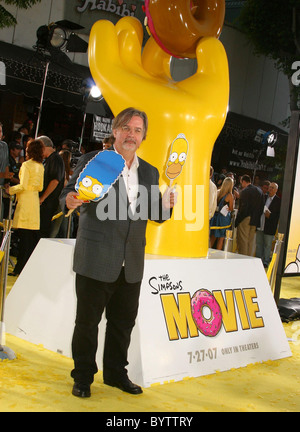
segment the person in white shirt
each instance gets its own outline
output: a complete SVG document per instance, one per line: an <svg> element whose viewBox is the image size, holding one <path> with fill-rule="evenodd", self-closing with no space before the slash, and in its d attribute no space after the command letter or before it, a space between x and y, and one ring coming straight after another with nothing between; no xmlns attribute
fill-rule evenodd
<svg viewBox="0 0 300 432"><path fill-rule="evenodd" d="M61 208L65 211L80 207L80 216L74 255L73 268L76 274L76 285L77 305L76 320L72 343L72 351L74 362L74 368L71 373L74 380L72 394L77 397L85 398L91 396L90 387L98 370L96 359L96 354L98 343L98 326L105 308L107 318L103 358L103 381L106 385L116 387L125 392L136 395L144 392L140 386L131 382L127 374L127 355L131 334L138 311L138 303L141 283L143 276L145 246L146 242L145 235L148 219L160 223L170 218L176 199L175 193L168 189L162 197L159 191L159 171L143 159L137 157L136 152L147 136L148 120L146 113L134 108L127 108L117 115L113 121L112 130L115 138L114 151L123 156L126 165L122 175L111 188L107 197L107 204L112 203L118 209L116 217L100 218L97 208L101 203L92 202L88 203L76 198L75 183L82 170L89 160L94 157L94 153L85 155L79 160L73 175L61 195ZM142 190L148 193L140 200L138 194L143 195ZM126 215L120 211L125 208Z"/></svg>
<svg viewBox="0 0 300 432"><path fill-rule="evenodd" d="M265 268L267 268L270 262L271 258L271 252L274 236L276 232L279 219L280 211L281 200L276 194L279 186L275 183L271 183L269 187L268 194L265 195L265 203L261 219L260 227L257 228L256 235L256 257L261 258L262 261Z"/></svg>

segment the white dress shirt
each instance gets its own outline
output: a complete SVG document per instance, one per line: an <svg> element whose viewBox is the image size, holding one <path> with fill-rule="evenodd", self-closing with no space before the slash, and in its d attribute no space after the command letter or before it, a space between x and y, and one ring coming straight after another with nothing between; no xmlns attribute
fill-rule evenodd
<svg viewBox="0 0 300 432"><path fill-rule="evenodd" d="M265 221L265 212L270 206L275 195L271 196L273 197L268 196L264 207L263 212L261 216L261 220L260 227L256 228L259 229L257 230L264 231Z"/></svg>
<svg viewBox="0 0 300 432"><path fill-rule="evenodd" d="M124 181L131 210L133 215L135 213L136 209L137 199L139 187L138 171L139 163L137 155L135 153L134 159L131 165L130 169L129 169L126 163L122 173L122 176L124 180Z"/></svg>

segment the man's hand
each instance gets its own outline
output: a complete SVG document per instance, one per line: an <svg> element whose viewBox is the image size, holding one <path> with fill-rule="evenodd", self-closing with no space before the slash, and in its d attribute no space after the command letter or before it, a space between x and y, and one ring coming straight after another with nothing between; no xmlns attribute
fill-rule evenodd
<svg viewBox="0 0 300 432"><path fill-rule="evenodd" d="M78 196L80 195L76 192L71 192L67 194L66 199L66 206L69 210L73 210L81 206L84 202L85 201L76 198L76 196Z"/></svg>
<svg viewBox="0 0 300 432"><path fill-rule="evenodd" d="M162 199L163 210L173 209L177 202L177 192L175 192L174 188L170 188L168 187L164 193Z"/></svg>

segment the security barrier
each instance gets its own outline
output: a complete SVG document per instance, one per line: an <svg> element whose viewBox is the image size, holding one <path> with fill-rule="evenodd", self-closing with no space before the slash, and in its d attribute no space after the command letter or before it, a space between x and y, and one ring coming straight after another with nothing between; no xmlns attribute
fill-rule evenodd
<svg viewBox="0 0 300 432"><path fill-rule="evenodd" d="M10 244L11 234L12 220L3 220L3 238L0 250L0 263L1 267L0 286L0 361L5 359L12 360L16 358L16 357L13 351L7 347L4 346L5 340L5 331L4 316L6 293L9 258Z"/></svg>
<svg viewBox="0 0 300 432"><path fill-rule="evenodd" d="M274 294L275 291L276 277L278 266L281 251L282 243L283 245L284 234L278 234L278 238L275 244L273 253L271 261L268 267L267 273L267 277L269 281L271 289Z"/></svg>
<svg viewBox="0 0 300 432"><path fill-rule="evenodd" d="M6 294L7 280L9 262L10 246L11 239L12 219L12 209L14 197L10 197L10 204L9 209L8 220L3 220L0 224L2 229L3 235L2 241L0 249L0 360L12 360L16 358L15 353L8 347L4 346L5 342L5 330L4 315ZM1 205L0 208L0 214L2 214L2 199L3 187L1 187L0 190Z"/></svg>

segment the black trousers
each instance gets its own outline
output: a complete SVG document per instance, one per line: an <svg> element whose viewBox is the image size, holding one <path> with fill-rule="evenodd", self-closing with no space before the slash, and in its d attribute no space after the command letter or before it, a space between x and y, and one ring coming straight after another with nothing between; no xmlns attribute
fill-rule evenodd
<svg viewBox="0 0 300 432"><path fill-rule="evenodd" d="M40 205L40 238L49 238L51 234L52 223L52 219L54 215L58 213L58 204L59 206L58 200L49 201L49 199Z"/></svg>
<svg viewBox="0 0 300 432"><path fill-rule="evenodd" d="M77 309L75 326L72 343L72 352L74 363L74 368L71 373L75 381L84 384L91 384L98 369L96 362L96 356L98 345L98 327L105 308L107 322L104 347L103 362L103 376L104 380L109 378L120 379L127 376L126 366L128 365L127 356L132 331L137 316L141 282L131 284L126 282L124 274L124 267L115 283L107 283L88 278L77 274L76 280Z"/></svg>
<svg viewBox="0 0 300 432"><path fill-rule="evenodd" d="M19 245L19 249L16 266L15 265L14 271L16 274L20 274L29 259L37 244L39 240L39 230L19 229L17 231L20 240Z"/></svg>

